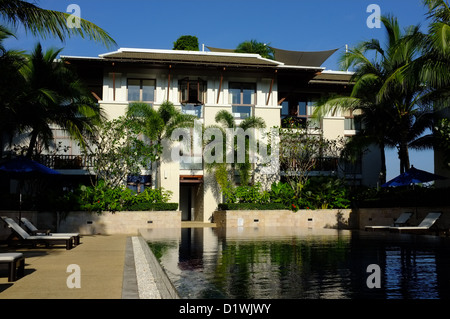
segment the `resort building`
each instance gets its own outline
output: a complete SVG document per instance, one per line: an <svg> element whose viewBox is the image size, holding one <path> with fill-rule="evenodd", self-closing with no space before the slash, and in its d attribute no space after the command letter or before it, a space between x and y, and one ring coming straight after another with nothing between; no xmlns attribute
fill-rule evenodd
<svg viewBox="0 0 450 319"><path fill-rule="evenodd" d="M315 103L323 94L331 93L348 94L351 89L351 72L326 70L322 65L336 50L316 52L300 52L275 49L275 60L266 59L257 54L234 53L230 50L210 48L206 51L188 51L123 48L94 57L62 56L63 60L74 66L110 120L125 114L130 103L136 101L148 103L156 109L165 101L170 101L184 113L195 115L204 126L216 124L215 115L221 110L227 110L233 114L237 123L250 116L263 117L267 127L282 127L284 118L289 116L306 125L306 120L312 120L311 135L321 132L326 139L344 138L355 134L359 128L351 114L333 114L318 121L311 118ZM143 187L162 187L173 192L172 202L178 202L183 220L208 221L222 199L214 176L206 171L202 163L180 163L170 160L170 153L166 150L159 162L137 179L129 180L129 186L139 190ZM360 185L376 186L379 178L380 158L378 150L374 148L362 155L357 165L338 165L338 158L322 158L323 163L315 174L340 174L348 179L349 183ZM41 156L41 161L45 164L75 178L89 174L89 161L81 156L77 145L62 134L58 134L54 144L69 149L66 154ZM202 153L191 155L201 157Z"/></svg>

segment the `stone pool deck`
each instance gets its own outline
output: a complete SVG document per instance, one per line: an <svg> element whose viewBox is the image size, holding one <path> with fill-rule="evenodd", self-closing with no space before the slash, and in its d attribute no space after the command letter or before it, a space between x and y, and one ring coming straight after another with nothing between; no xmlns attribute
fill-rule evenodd
<svg viewBox="0 0 450 319"><path fill-rule="evenodd" d="M31 248L21 247L15 248L0 244L0 252L15 251L24 253L25 259L25 275L14 282L8 282L6 266L0 265L0 299L122 299L124 295L130 298L137 298L137 291L133 288L133 282L129 281L129 291L124 291L124 278L129 275L133 279L132 269L128 275L126 265L129 261L126 257L130 236L124 235L94 235L92 236L82 236L80 245L68 250L61 246ZM67 267L73 264L80 266L80 288L68 288L67 279L73 272L67 272Z"/></svg>

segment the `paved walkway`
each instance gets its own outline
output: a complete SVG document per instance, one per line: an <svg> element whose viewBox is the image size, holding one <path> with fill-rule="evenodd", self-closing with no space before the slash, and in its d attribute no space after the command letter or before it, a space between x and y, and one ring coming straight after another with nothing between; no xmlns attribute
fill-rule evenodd
<svg viewBox="0 0 450 319"><path fill-rule="evenodd" d="M125 260L128 235L95 235L93 236L82 236L80 245L70 250L66 250L63 246L54 246L48 249L44 248L28 248L22 247L14 249L0 244L0 252L15 251L23 252L25 256L25 276L12 283L8 282L6 265L0 265L0 299L122 299ZM69 277L74 278L75 271L67 272L68 265L79 265L81 288L68 288L67 281ZM72 279L70 283L76 283Z"/></svg>

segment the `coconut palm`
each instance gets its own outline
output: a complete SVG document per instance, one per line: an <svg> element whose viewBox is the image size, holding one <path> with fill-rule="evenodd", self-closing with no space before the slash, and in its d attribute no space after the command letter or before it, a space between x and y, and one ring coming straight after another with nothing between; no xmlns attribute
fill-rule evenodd
<svg viewBox="0 0 450 319"><path fill-rule="evenodd" d="M138 102L130 104L127 111L127 116L131 117L138 121L140 121L144 130L143 134L152 141L160 143L163 138L170 138L174 130L178 128L190 128L194 126L194 122L197 117L193 115L183 114L169 101L164 101L156 111L151 105L144 103L140 103Z"/></svg>
<svg viewBox="0 0 450 319"><path fill-rule="evenodd" d="M343 55L341 61L344 69L355 68L355 72L352 78L354 86L350 97L335 97L331 98L320 106L317 114L322 114L339 109L344 110L358 110L362 112L361 119L366 128L360 132L375 142L380 147L382 159L382 174L385 169L384 146L397 146L400 163L400 173L410 168L409 153L409 147L425 147L425 144L414 143L426 130L432 126L432 111L427 103L428 90L421 82L405 81L399 71L417 59L422 52L421 40L423 36L420 32L418 26L409 26L403 33L396 18L391 16L381 18L387 34L387 44L384 48L377 39L363 42ZM371 60L369 56L374 56Z"/></svg>
<svg viewBox="0 0 450 319"><path fill-rule="evenodd" d="M25 57L22 51L8 50L2 45L4 40L10 37L14 37L14 34L6 28L0 25L0 74L3 74L0 78L0 145L3 145L3 138L8 138L10 145L12 142L12 138L17 126L16 106L18 101L17 97L21 94L24 81L20 71L25 62ZM2 154L3 147L0 147L0 158Z"/></svg>
<svg viewBox="0 0 450 319"><path fill-rule="evenodd" d="M224 137L226 136L226 129L241 129L245 132L249 129L263 128L267 126L262 118L251 116L241 121L239 125L237 124L233 115L228 110L221 110L215 115L215 120L220 126L210 126L220 128ZM248 141L246 138L245 153L245 161L241 163L235 158L231 166L232 178L234 178L234 172L237 167L239 172L241 185L247 185L250 183L251 175L251 164L249 158L249 146ZM211 163L209 169L213 168L217 172L222 175L228 170L226 160L221 163ZM226 158L226 145L224 145L224 150L223 154ZM234 141L233 149L235 150L236 145L236 141ZM222 184L228 182L224 179ZM236 158L238 152L234 152Z"/></svg>
<svg viewBox="0 0 450 319"><path fill-rule="evenodd" d="M13 25L16 26L20 24L24 26L26 30L30 31L34 35L39 35L45 38L52 37L56 37L63 41L67 38L75 35L101 42L108 47L117 45L107 32L91 22L80 18L80 27L70 27L67 22L72 16L68 13L43 9L32 3L22 0L0 0L0 16Z"/></svg>
<svg viewBox="0 0 450 319"><path fill-rule="evenodd" d="M41 45L37 44L34 50L27 59L27 63L22 67L21 72L25 82L21 88L22 92L17 98L17 103L14 111L19 131L28 133L30 138L26 156L32 157L39 139L47 149L53 139L53 130L55 126L64 130L84 148L88 139L94 135L96 126L102 118L101 111L90 92L86 89L72 69L62 61L54 61L61 50L51 49L43 53Z"/></svg>
<svg viewBox="0 0 450 319"><path fill-rule="evenodd" d="M142 130L142 134L147 138L148 138L153 147L153 149L158 158L163 152L162 140L166 139L170 140L173 130L180 128L192 128L197 117L193 115L183 114L169 101L164 101L156 111L150 104L139 102L131 103L128 108L126 115L134 121L138 121ZM155 167L158 171L158 166Z"/></svg>

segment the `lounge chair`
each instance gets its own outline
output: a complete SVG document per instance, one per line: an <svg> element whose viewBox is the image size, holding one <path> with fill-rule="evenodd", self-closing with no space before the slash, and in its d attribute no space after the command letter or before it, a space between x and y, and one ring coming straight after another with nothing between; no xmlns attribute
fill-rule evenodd
<svg viewBox="0 0 450 319"><path fill-rule="evenodd" d="M8 264L8 282L16 281L18 277L22 277L24 275L25 259L24 255L21 253L0 253L0 264Z"/></svg>
<svg viewBox="0 0 450 319"><path fill-rule="evenodd" d="M392 225L386 226L365 226L365 230L388 230L392 227L395 227L404 226L408 221L412 215L414 213L410 212L403 212L394 222Z"/></svg>
<svg viewBox="0 0 450 319"><path fill-rule="evenodd" d="M401 232L421 232L428 231L432 227L442 214L441 212L431 212L427 214L427 215L418 226L404 226L390 227L389 229L390 231Z"/></svg>
<svg viewBox="0 0 450 319"><path fill-rule="evenodd" d="M11 218L7 217L3 217L1 218L12 231L16 238L16 240L11 240L11 237L8 241L9 244L17 243L20 244L31 244L34 248L38 244L45 244L47 247L52 244L59 244L64 243L67 250L72 249L74 240L73 236L64 236L59 237L53 236L32 236L29 234L21 227Z"/></svg>
<svg viewBox="0 0 450 319"><path fill-rule="evenodd" d="M80 243L80 234L78 233L52 233L48 230L40 230L26 218L22 216L21 221L29 231L30 234L35 235L47 236L64 237L70 236L74 238L74 245L79 245Z"/></svg>

